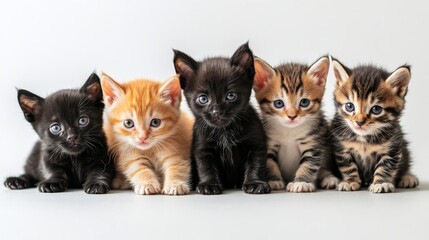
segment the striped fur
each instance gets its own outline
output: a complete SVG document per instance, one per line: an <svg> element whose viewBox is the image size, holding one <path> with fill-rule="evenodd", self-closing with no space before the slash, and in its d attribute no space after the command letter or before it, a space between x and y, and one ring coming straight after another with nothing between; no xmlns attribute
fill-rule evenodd
<svg viewBox="0 0 429 240"><path fill-rule="evenodd" d="M369 65L357 67L351 70L344 66L335 59L332 63L336 80L336 88L334 94L335 103L337 110L332 123L331 135L334 145L335 159L342 176L342 181L338 186L338 190L345 191L352 191L359 190L361 186L369 186L369 190L374 193L392 192L397 187L417 187L418 179L410 173L410 155L407 143L399 123L399 119L404 108L407 89L411 76L409 66L402 66L392 73Z"/></svg>
<svg viewBox="0 0 429 240"><path fill-rule="evenodd" d="M321 108L321 103L324 93L326 80L329 67L329 61L328 57L322 57L311 66L293 63L285 64L272 68L261 59L255 59L256 74L254 84L254 88L260 107L265 130L268 138L268 155L267 164L270 177L270 186L274 189L285 189L284 179L288 183L287 190L293 192L310 192L315 190L318 179L333 177L327 170L320 171L321 166L325 164L330 152L326 139L328 135L328 125ZM309 99L309 106L304 106L299 104L304 99ZM279 100L283 102L283 107L277 105Z"/></svg>
<svg viewBox="0 0 429 240"><path fill-rule="evenodd" d="M137 80L121 84L117 83L104 73L101 80L106 107L104 121L104 128L108 141L109 149L115 157L115 162L118 174L113 183L113 188L129 188L129 182L137 194L155 194L162 193L172 195L188 194L190 190L189 184L191 167L190 156L193 120L186 114L180 111L181 92L179 78L175 77L164 83L145 80ZM131 119L135 125L131 128L126 126L125 121ZM150 125L153 118L161 121L159 126Z"/></svg>

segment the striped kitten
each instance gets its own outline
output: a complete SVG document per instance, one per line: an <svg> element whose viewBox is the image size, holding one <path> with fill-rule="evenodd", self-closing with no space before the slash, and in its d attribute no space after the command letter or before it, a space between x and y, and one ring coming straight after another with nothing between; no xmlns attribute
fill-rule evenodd
<svg viewBox="0 0 429 240"><path fill-rule="evenodd" d="M334 187L339 180L325 170L320 171L321 166L326 164L330 151L326 140L328 135L328 125L321 108L321 103L324 93L327 76L329 69L329 57L322 57L310 66L301 64L292 63L281 65L275 68L271 67L261 59L256 58L254 62L256 72L254 84L254 88L260 107L265 130L268 138L268 154L267 165L269 173L269 183L272 189L285 189L284 179L288 183L287 190L291 192L314 192L318 178L323 178L323 188Z"/></svg>
<svg viewBox="0 0 429 240"><path fill-rule="evenodd" d="M334 95L337 111L332 123L332 136L334 143L336 161L342 176L342 180L338 186L339 191L352 191L359 190L361 185L365 186L369 185L369 191L374 193L393 192L395 187L408 188L414 188L419 184L418 180L410 171L410 156L407 142L402 131L399 120L405 104L404 98L406 94L411 75L409 66L401 66L392 73L373 66L360 66L350 70L335 59L332 64L336 81L336 87Z"/></svg>
<svg viewBox="0 0 429 240"><path fill-rule="evenodd" d="M180 82L178 77L174 77L164 83L145 80L137 80L120 84L105 74L102 74L102 87L105 105L104 128L107 138L109 149L115 157L117 176L113 183L113 188L129 188L129 182L137 194L155 194L162 193L172 195L180 195L189 193L189 186L191 166L190 156L193 120L180 110L181 94Z"/></svg>

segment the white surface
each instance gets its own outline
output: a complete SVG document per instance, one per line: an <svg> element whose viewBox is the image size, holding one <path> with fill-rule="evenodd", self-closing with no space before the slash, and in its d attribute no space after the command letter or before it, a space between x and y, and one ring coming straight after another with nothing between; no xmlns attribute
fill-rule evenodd
<svg viewBox="0 0 429 240"><path fill-rule="evenodd" d="M141 77L164 80L174 74L172 48L177 48L198 59L208 56L221 55L230 56L240 44L248 40L254 53L274 65L284 61L298 61L310 63L328 52L350 67L359 63L372 62L392 70L404 63L411 63L413 76L410 85L405 114L402 120L415 162L413 169L423 183L419 189L392 194L373 195L363 191L357 193L319 192L312 194L279 193L263 196L252 196L239 192L229 192L223 196L147 197L135 196L131 191L98 196L89 196L80 191L75 191L57 194L40 194L36 190L12 191L0 188L0 239L56 239L60 236L66 239L116 239L124 236L150 239L168 237L195 239L244 238L291 238L299 236L303 238L359 238L428 239L425 222L428 218L429 178L427 110L429 38L428 2L424 1L319 1L315 0L297 1L144 1L83 0L73 1L21 0L0 2L0 79L1 139L0 178L21 173L25 159L37 137L22 115L17 104L15 87L25 88L43 96L62 88L79 87L94 69L104 70L120 81ZM331 117L333 111L332 98L333 81L329 78L325 99L325 108Z"/></svg>

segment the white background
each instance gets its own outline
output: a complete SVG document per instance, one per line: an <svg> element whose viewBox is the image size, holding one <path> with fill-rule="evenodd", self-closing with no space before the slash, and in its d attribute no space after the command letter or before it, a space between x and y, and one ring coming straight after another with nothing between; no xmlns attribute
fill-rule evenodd
<svg viewBox="0 0 429 240"><path fill-rule="evenodd" d="M412 64L412 78L402 123L411 147L414 163L413 169L422 182L419 189L381 195L373 195L364 190L356 193L343 193L332 191L322 191L311 194L276 193L264 196L250 196L241 192L229 191L219 197L194 195L181 197L155 196L136 196L131 192L115 192L102 196L90 196L78 191L55 194L40 194L36 190L10 191L0 186L0 239L55 239L59 237L66 239L94 238L98 239L137 238L217 239L226 238L310 238L356 239L360 238L427 239L426 224L429 214L429 179L427 110L428 96L429 17L427 1L319 1L315 0L297 1L118 1L109 0L49 1L44 0L28 1L19 0L0 2L0 81L1 137L0 180L21 173L25 159L37 137L23 117L17 104L15 87L27 89L43 96L62 88L75 88L81 86L93 70L103 70L121 82L140 77L165 80L174 74L172 48L180 49L197 59L219 55L230 56L238 46L248 40L255 54L273 65L288 61L311 63L328 52L350 67L363 63L374 63L391 71L405 63ZM331 77L327 84L324 107L329 116L333 114L332 93L334 83Z"/></svg>

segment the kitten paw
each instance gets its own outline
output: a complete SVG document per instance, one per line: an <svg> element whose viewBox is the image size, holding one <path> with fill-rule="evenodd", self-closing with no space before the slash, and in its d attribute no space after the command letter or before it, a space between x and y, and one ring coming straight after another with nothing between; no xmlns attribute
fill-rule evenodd
<svg viewBox="0 0 429 240"><path fill-rule="evenodd" d="M280 180L275 180L277 181L269 181L268 183L271 189L274 190L284 190L286 186L285 185L284 181Z"/></svg>
<svg viewBox="0 0 429 240"><path fill-rule="evenodd" d="M64 181L56 182L44 181L39 183L38 188L39 191L44 193L48 193L61 192L66 190L67 188L67 186L65 182Z"/></svg>
<svg viewBox="0 0 429 240"><path fill-rule="evenodd" d="M407 175L402 176L398 184L398 187L401 188L414 188L418 186L419 184L419 180L414 175L410 174L405 174Z"/></svg>
<svg viewBox="0 0 429 240"><path fill-rule="evenodd" d="M320 183L320 187L324 189L334 189L338 186L339 182L339 180L337 177L330 175L332 176L324 177Z"/></svg>
<svg viewBox="0 0 429 240"><path fill-rule="evenodd" d="M172 195L184 195L189 193L190 192L190 188L188 184L184 183L172 183L164 186L164 188L162 191L163 194Z"/></svg>
<svg viewBox="0 0 429 240"><path fill-rule="evenodd" d="M5 180L4 185L8 188L14 190L19 189L23 189L32 187L32 184L26 180L22 178L18 177L10 177Z"/></svg>
<svg viewBox="0 0 429 240"><path fill-rule="evenodd" d="M220 194L223 192L222 187L220 184L207 184L201 183L197 186L196 191L197 193L205 195L215 195Z"/></svg>
<svg viewBox="0 0 429 240"><path fill-rule="evenodd" d="M339 191L358 191L360 188L360 183L356 182L349 182L343 181L339 183L337 189Z"/></svg>
<svg viewBox="0 0 429 240"><path fill-rule="evenodd" d="M271 191L271 189L268 183L264 182L255 182L253 183L247 183L243 184L242 189L243 189L245 193L252 194L263 194L270 193Z"/></svg>
<svg viewBox="0 0 429 240"><path fill-rule="evenodd" d="M315 186L313 183L301 182L289 182L287 186L287 191L292 192L298 193L301 192L314 192L315 190Z"/></svg>
<svg viewBox="0 0 429 240"><path fill-rule="evenodd" d="M84 186L84 191L89 194L102 194L106 193L110 190L108 185L104 183L93 183Z"/></svg>
<svg viewBox="0 0 429 240"><path fill-rule="evenodd" d="M161 192L160 184L159 183L155 183L153 184L149 184L135 185L134 188L135 193L141 195L149 195L162 193Z"/></svg>
<svg viewBox="0 0 429 240"><path fill-rule="evenodd" d="M370 185L369 190L370 192L375 193L385 193L394 192L395 188L393 184L392 183L388 183L374 184L374 183Z"/></svg>

